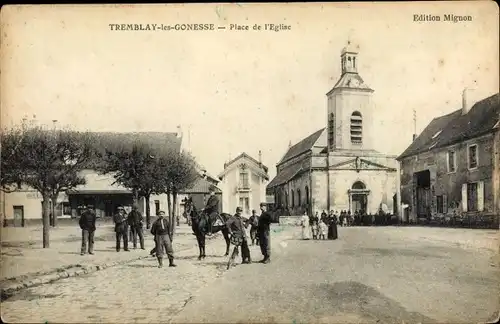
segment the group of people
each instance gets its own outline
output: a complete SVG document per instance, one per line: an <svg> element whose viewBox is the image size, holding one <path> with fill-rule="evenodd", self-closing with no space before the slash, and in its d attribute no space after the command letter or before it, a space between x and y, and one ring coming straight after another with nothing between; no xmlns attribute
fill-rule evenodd
<svg viewBox="0 0 500 324"><path fill-rule="evenodd" d="M123 241L123 250L129 253L129 233L135 250L137 247L137 237L139 238L140 248L145 250L143 228L144 218L142 214L138 209L137 205L133 205L131 212L127 214L124 207L118 206L116 214L112 217L115 225L116 245L116 252L120 252ZM151 232L154 237L155 247L151 254L156 254L160 269L163 265L163 256L166 252L169 260L169 266L175 267L170 227L169 221L165 219L165 212L159 211L157 220L151 225ZM82 212L79 220L79 224L82 231L81 256L87 254L94 255L94 235L96 228L96 215L92 205L87 205Z"/></svg>
<svg viewBox="0 0 500 324"><path fill-rule="evenodd" d="M328 239L330 240L334 240L338 238L337 221L334 214L327 215L326 213L322 214L320 218L317 211L312 217L308 215L306 210L300 221L300 224L302 228L302 239L309 240L312 233L312 238L315 240L319 239L322 240Z"/></svg>
<svg viewBox="0 0 500 324"><path fill-rule="evenodd" d="M227 220L226 224L230 237L231 242L236 248L241 248L242 264L250 264L252 261L248 241L248 236L246 230L250 225L250 237L252 246L256 243L259 245L263 258L260 262L266 264L270 262L271 251L270 246L270 225L272 221L272 215L267 210L267 205L264 203L260 203L261 215L257 217L255 210L252 212L252 216L248 219L242 217L242 208L237 206L235 215Z"/></svg>

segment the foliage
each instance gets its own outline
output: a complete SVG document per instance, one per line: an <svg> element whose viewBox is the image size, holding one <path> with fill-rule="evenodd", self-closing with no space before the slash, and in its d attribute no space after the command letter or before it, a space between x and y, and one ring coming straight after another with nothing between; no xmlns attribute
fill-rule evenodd
<svg viewBox="0 0 500 324"><path fill-rule="evenodd" d="M51 131L38 127L21 128L23 129L13 128L2 133L2 156L6 156L6 160L2 159L2 187L7 187L15 183L26 185L37 190L43 196L43 224L44 228L43 239L43 247L49 247L48 222L49 210L48 199L56 200L59 193L85 183L85 179L79 176L79 172L87 166L92 154L92 136L88 133L82 133L64 130Z"/></svg>

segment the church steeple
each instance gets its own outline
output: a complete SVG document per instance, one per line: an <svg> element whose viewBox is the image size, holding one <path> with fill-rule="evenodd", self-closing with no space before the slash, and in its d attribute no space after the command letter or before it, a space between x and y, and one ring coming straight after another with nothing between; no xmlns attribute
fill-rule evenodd
<svg viewBox="0 0 500 324"><path fill-rule="evenodd" d="M342 49L341 54L341 66L342 76L346 73L357 73L357 66L358 64L357 59L358 51L352 45L350 40L348 40L347 45Z"/></svg>

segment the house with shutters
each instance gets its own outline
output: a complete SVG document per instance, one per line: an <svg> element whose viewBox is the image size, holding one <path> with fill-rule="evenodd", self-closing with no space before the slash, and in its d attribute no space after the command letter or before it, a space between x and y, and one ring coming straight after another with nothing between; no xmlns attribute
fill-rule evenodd
<svg viewBox="0 0 500 324"><path fill-rule="evenodd" d="M500 105L500 93L475 102L470 98L473 93L469 90L464 90L462 97L462 107L446 115L435 118L397 159L400 163L401 199L403 204L408 205L407 220L416 221L423 218L430 219L454 215L499 217L500 211L500 131L499 127Z"/></svg>
<svg viewBox="0 0 500 324"><path fill-rule="evenodd" d="M268 169L262 162L261 157L261 153L259 150L259 159L257 160L246 153L242 153L233 159L224 164L224 170L218 176L221 181L218 186L222 191L222 208L224 212L234 214L237 206L243 209L243 215L247 216L251 215L251 211L256 210L260 215L259 208L261 203L266 201L266 186L269 180Z"/></svg>

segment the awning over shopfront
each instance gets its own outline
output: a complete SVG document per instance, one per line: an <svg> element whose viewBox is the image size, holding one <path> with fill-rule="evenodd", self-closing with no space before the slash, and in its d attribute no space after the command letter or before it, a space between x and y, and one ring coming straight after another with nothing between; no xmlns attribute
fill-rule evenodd
<svg viewBox="0 0 500 324"><path fill-rule="evenodd" d="M67 191L67 195L107 195L126 194L130 194L131 196L132 192L129 190L118 189L102 190L89 190L83 189L81 190L69 190Z"/></svg>

